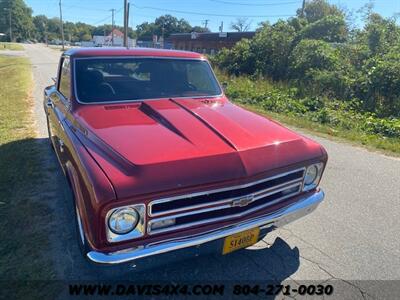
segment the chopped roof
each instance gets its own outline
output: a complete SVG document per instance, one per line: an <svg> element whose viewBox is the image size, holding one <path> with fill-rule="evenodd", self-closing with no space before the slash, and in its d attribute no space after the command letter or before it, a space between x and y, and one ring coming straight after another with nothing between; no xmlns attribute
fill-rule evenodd
<svg viewBox="0 0 400 300"><path fill-rule="evenodd" d="M66 51L65 50L65 54L74 57L79 57L112 56L147 56L164 57L187 58L191 58L195 59L204 58L204 56L200 54L192 52L175 50L156 49L150 48L132 48L110 47L103 47L101 48L73 48Z"/></svg>

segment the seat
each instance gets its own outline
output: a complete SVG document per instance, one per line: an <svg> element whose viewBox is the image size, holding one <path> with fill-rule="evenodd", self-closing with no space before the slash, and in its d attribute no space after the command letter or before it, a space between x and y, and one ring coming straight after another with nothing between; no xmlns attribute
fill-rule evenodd
<svg viewBox="0 0 400 300"><path fill-rule="evenodd" d="M115 96L115 92L113 88L109 83L105 82L103 74L98 70L86 70L80 74L79 79L79 84L80 96L84 97L85 101L89 101L93 102L101 100L106 100Z"/></svg>

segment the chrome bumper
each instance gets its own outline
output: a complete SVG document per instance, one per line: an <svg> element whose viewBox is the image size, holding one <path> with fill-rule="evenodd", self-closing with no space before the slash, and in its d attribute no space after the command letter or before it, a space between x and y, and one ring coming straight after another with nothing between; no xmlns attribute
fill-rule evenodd
<svg viewBox="0 0 400 300"><path fill-rule="evenodd" d="M133 248L111 253L107 253L92 251L87 253L88 259L95 263L111 265L124 263L185 248L197 246L203 244L220 239L233 234L257 227L264 229L274 227L281 227L302 217L312 212L324 200L324 192L320 190L305 198L300 200L293 204L271 214L260 217L240 223L232 225L199 235L163 242L142 247Z"/></svg>

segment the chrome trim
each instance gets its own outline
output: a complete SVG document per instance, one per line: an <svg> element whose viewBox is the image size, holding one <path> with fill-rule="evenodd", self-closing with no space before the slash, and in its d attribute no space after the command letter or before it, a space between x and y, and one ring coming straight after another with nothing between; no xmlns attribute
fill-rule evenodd
<svg viewBox="0 0 400 300"><path fill-rule="evenodd" d="M140 259L173 251L190 247L198 246L210 242L224 238L227 236L258 227L267 228L275 228L280 227L296 220L314 211L324 198L324 194L321 189L291 205L270 214L240 223L231 225L194 236L188 236L167 241L163 241L157 244L136 247L114 252L107 252L91 251L87 253L87 258L94 263L112 265L129 262Z"/></svg>
<svg viewBox="0 0 400 300"><path fill-rule="evenodd" d="M54 109L52 108L54 108L54 104L52 100L49 98L48 98L46 102L46 107Z"/></svg>
<svg viewBox="0 0 400 300"><path fill-rule="evenodd" d="M77 206L75 204L76 216L78 224L79 234L81 239L82 245L85 245L85 238L82 224L80 214Z"/></svg>
<svg viewBox="0 0 400 300"><path fill-rule="evenodd" d="M134 103L148 101L154 101L166 99L199 99L218 98L224 96L224 93L221 85L218 80L216 75L211 65L207 59L203 57L195 58L189 58L169 57L147 56L139 56L131 55L129 56L99 56L81 57L77 57L73 58L73 71L74 83L73 81L75 99L79 104L84 105L106 105L111 104L130 103ZM218 85L221 93L217 95L204 96L172 97L157 98L128 100L111 101L91 102L89 103L80 101L77 94L76 75L76 61L79 60L102 59L114 59L112 58L125 59L133 59L131 58L140 59L163 59L180 60L184 60L205 61L209 66L214 77L214 78Z"/></svg>
<svg viewBox="0 0 400 300"><path fill-rule="evenodd" d="M136 205L131 205L119 207L114 208L108 211L105 220L105 227L106 231L107 241L112 243L117 242L134 239L143 236L145 232L146 222L146 215L145 204L138 204ZM109 218L114 211L122 208L132 208L137 211L139 215L139 219L138 223L135 228L131 231L125 234L116 234L109 228L108 223Z"/></svg>
<svg viewBox="0 0 400 300"><path fill-rule="evenodd" d="M299 181L303 181L304 176L306 168L302 166L302 168L297 169L266 178L262 179L252 182L244 184L222 188L194 193L181 195L172 197L163 198L151 201L148 205L148 216L153 217L161 216L166 214L170 214L182 211L195 209L204 207L206 206L222 204L230 201L234 199L234 198L212 202L205 204L201 204L195 205L188 207L176 209L165 211L158 213L152 213L152 206L155 204L174 201L177 200L210 194L227 191L235 189L241 189L245 188L261 183L268 181L294 173L301 171L303 171L303 175L301 178L286 182L264 190L260 191L261 192L275 189L288 184Z"/></svg>
<svg viewBox="0 0 400 300"><path fill-rule="evenodd" d="M175 219L184 216L194 215L210 211L220 210L229 208L233 207L231 205L227 205L209 208L207 209L193 211L186 213L159 218L150 220L147 227L147 234L152 235L173 231L190 227L193 227L210 223L232 219L242 217L277 203L288 198L293 197L297 195L301 192L301 182L269 193L267 193L254 198L253 202L263 198L267 196L275 194L287 189L298 186L298 189L292 193L279 198L264 204L245 211L240 213L214 218L210 218L200 221L164 228L153 230L151 228L153 223L170 219Z"/></svg>
<svg viewBox="0 0 400 300"><path fill-rule="evenodd" d="M307 169L311 167L314 166L316 166L318 170L318 174L312 184L306 185L304 181L305 181L305 175L307 170L304 172L303 181L303 191L309 191L316 188L318 186L322 176L322 174L324 167L324 163L321 162L319 163L312 164L307 167Z"/></svg>

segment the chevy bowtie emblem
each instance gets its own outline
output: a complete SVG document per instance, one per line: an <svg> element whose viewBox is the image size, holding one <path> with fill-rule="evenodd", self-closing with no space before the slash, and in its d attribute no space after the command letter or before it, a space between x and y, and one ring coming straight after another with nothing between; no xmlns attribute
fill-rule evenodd
<svg viewBox="0 0 400 300"><path fill-rule="evenodd" d="M237 199L236 199L231 202L231 206L234 207L242 207L246 206L252 202L253 202L254 198L254 195L248 195L241 198Z"/></svg>

